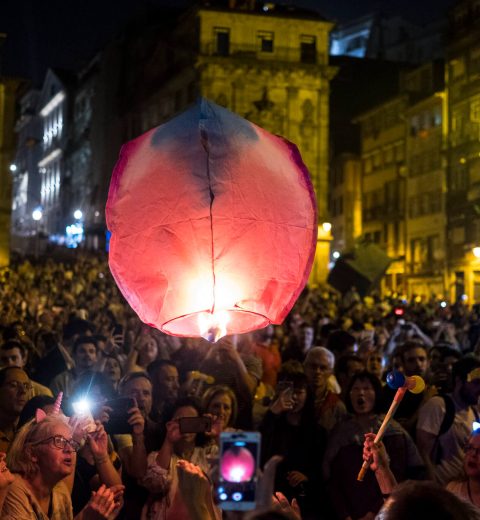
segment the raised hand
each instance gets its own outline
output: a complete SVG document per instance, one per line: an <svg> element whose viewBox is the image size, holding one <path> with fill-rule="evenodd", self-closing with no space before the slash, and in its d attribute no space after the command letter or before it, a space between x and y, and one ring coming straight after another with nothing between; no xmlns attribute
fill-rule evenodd
<svg viewBox="0 0 480 520"><path fill-rule="evenodd" d="M97 427L95 431L87 434L87 442L89 446L95 461L108 457L108 436L104 429L104 428L100 421L96 421L95 423Z"/></svg>
<svg viewBox="0 0 480 520"><path fill-rule="evenodd" d="M370 461L370 469L375 472L380 468L389 468L389 459L386 451L384 446L382 442L376 443L374 442L376 434L372 433L366 433L365 438L363 452L363 459L366 461Z"/></svg>
<svg viewBox="0 0 480 520"><path fill-rule="evenodd" d="M105 485L101 485L99 489L93 492L90 500L82 511L83 515L83 520L103 520L111 517L121 508L121 501L123 494L124 486L114 486L108 489Z"/></svg>

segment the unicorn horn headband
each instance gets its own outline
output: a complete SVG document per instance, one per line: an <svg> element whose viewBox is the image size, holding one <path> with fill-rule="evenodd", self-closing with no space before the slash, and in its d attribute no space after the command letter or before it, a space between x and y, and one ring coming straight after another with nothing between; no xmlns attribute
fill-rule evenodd
<svg viewBox="0 0 480 520"><path fill-rule="evenodd" d="M53 409L50 415L59 415L60 413L62 400L63 398L63 392L59 392L55 401ZM38 423L44 420L47 416L47 414L41 409L37 409L35 413L35 422Z"/></svg>
<svg viewBox="0 0 480 520"><path fill-rule="evenodd" d="M55 401L54 406L52 411L52 415L59 415L61 409L61 405L63 397L63 392L59 392Z"/></svg>

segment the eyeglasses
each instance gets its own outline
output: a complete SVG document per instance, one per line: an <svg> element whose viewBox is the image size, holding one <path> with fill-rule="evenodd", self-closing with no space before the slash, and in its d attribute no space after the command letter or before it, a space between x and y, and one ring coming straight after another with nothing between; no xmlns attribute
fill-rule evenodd
<svg viewBox="0 0 480 520"><path fill-rule="evenodd" d="M475 447L468 444L464 447L464 450L465 454L471 454L476 456L480 454L480 446L479 448L475 448Z"/></svg>
<svg viewBox="0 0 480 520"><path fill-rule="evenodd" d="M62 436L58 435L56 436L49 437L43 440L31 443L34 445L39 444L47 444L51 442L55 448L60 450L64 450L68 444L73 451L78 452L80 448L80 444L72 439L68 440Z"/></svg>
<svg viewBox="0 0 480 520"><path fill-rule="evenodd" d="M5 383L5 386L13 390L20 391L18 390L22 389L26 392L30 392L33 388L32 384L30 382L10 381Z"/></svg>

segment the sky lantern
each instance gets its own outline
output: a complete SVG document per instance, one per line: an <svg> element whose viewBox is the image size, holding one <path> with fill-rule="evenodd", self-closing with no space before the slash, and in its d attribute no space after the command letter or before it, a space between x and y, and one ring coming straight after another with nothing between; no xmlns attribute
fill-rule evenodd
<svg viewBox="0 0 480 520"><path fill-rule="evenodd" d="M109 262L111 271L122 293L143 322L172 335L190 337L204 337L214 342L225 334L243 333L283 321L305 285L313 262L317 232L316 200L308 172L295 145L202 98L198 103L165 124L153 129L124 145L112 176L106 209L107 225L111 232Z"/></svg>

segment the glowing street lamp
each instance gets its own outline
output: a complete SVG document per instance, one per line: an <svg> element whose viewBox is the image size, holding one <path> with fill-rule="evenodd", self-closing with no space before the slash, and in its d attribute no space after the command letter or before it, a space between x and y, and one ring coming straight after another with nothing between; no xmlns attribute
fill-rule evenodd
<svg viewBox="0 0 480 520"><path fill-rule="evenodd" d="M38 208L37 208L33 210L32 215L32 219L37 222L41 220L43 216L42 210Z"/></svg>
<svg viewBox="0 0 480 520"><path fill-rule="evenodd" d="M79 209L75 210L73 215L76 220L81 220L83 216L83 212Z"/></svg>
<svg viewBox="0 0 480 520"><path fill-rule="evenodd" d="M322 225L323 230L327 233L329 233L330 232L332 228L332 224L329 222L323 222Z"/></svg>
<svg viewBox="0 0 480 520"><path fill-rule="evenodd" d="M32 218L35 222L35 258L38 258L39 248L39 225L41 218L42 220L43 214L42 210L39 206L33 210L32 214Z"/></svg>
<svg viewBox="0 0 480 520"><path fill-rule="evenodd" d="M17 167L16 164L12 163L13 164L10 164L9 168L12 173L17 171Z"/></svg>
<svg viewBox="0 0 480 520"><path fill-rule="evenodd" d="M480 258L480 247L476 246L478 247L474 247L472 250L473 255L477 258Z"/></svg>

